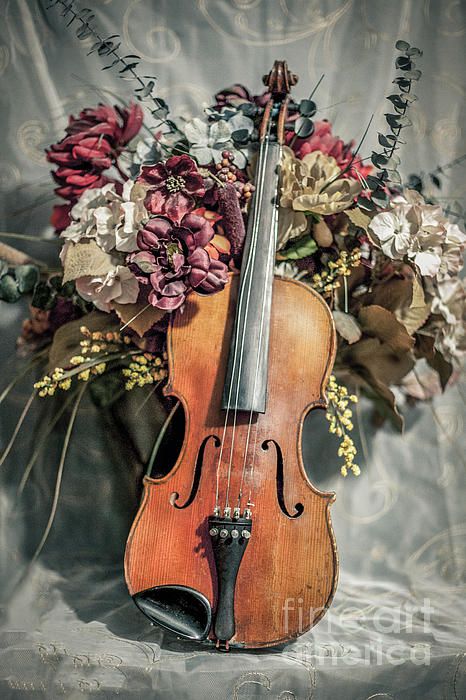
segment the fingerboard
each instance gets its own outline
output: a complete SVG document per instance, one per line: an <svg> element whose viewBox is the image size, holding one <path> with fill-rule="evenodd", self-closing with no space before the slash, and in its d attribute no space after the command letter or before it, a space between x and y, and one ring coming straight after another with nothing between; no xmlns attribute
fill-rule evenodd
<svg viewBox="0 0 466 700"><path fill-rule="evenodd" d="M241 271L236 313L222 400L222 408L265 413L266 409L270 318L277 235L278 213L278 185L281 145L275 141L269 141L267 136L261 144L256 171L256 186L249 218Z"/></svg>

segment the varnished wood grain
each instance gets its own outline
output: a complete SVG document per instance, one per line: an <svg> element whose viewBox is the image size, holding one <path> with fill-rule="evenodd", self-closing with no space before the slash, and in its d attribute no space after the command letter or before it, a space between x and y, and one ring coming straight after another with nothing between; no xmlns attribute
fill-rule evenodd
<svg viewBox="0 0 466 700"><path fill-rule="evenodd" d="M298 636L321 618L332 598L336 585L338 562L329 509L335 494L318 491L307 479L301 457L301 436L304 417L312 407L325 407L324 389L333 364L335 349L335 335L331 313L321 298L299 282L277 278L274 282L270 344L267 412L257 416L257 439L254 472L246 479L245 492L252 488L253 514L252 534L239 571L235 596L236 635L231 642L249 647L271 646ZM192 587L202 592L215 608L216 581L207 528L207 518L214 508L216 473L219 452L211 440L207 445L197 497L187 509L179 510L172 505L173 493L179 493L178 503L184 503L190 492L198 449L205 437L214 433L221 438L225 415L220 406L238 282L235 276L224 292L207 297L190 296L183 315L178 314L169 332L170 383L165 393L178 395L183 404L186 416L186 436L177 464L168 475L159 479L145 478L143 499L128 540L125 561L126 580L131 594L157 585L178 584ZM274 440L281 446L284 464L284 501L291 514L296 503L304 504L304 513L298 518L287 517L280 508L277 499L275 450L261 448L265 440ZM247 417L241 416L235 433L231 494L238 492L247 432ZM232 430L228 427L220 473L220 504L224 503Z"/></svg>

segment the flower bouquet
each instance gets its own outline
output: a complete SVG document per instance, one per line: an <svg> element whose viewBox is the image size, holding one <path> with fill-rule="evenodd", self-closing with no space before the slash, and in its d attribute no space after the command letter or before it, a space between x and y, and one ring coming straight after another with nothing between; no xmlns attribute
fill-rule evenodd
<svg viewBox="0 0 466 700"><path fill-rule="evenodd" d="M97 405L108 405L139 386L159 394L169 422L176 408L173 398L163 398L162 389L167 376L166 333L171 314L182 314L187 295L221 294L233 272L239 271L247 220L254 191L258 128L268 93L254 95L241 84L219 91L201 119L172 118L164 101L154 96L154 81L140 79L135 58L120 56L115 40L98 38L92 50L110 59L122 75L134 77L137 101L126 106L98 105L70 118L64 137L47 150L58 197L65 201L54 208L51 221L60 240L60 271L55 274L6 245L1 244L0 299L10 303L31 294L30 313L18 342L21 353L40 356L49 368L34 385L39 398L72 391L78 403L87 385ZM421 75L413 63L421 51L400 40L394 94L389 96L394 114L387 114L387 133L378 135L378 150L362 159L359 147L334 135L331 123L319 118L314 93L298 102L290 101L281 169L276 274L296 278L321 294L332 310L338 337L337 359L328 389L328 429L338 437L342 473L360 473L355 458L351 405L362 394L372 401L379 416L389 417L398 429L402 428L401 404L430 398L453 380L466 348L464 317L464 287L459 277L466 238L457 221L446 215L434 198L422 195L423 181L414 177L414 189L403 183L398 172L401 134L410 124L407 112L415 97L411 88ZM88 37L86 16L75 15L83 38ZM162 438L158 435L150 463Z"/></svg>

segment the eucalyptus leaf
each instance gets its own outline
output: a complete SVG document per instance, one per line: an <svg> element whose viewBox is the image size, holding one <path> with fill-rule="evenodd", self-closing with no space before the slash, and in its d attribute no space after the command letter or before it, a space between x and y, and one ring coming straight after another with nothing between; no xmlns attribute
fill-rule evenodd
<svg viewBox="0 0 466 700"><path fill-rule="evenodd" d="M419 57L423 55L422 51L419 49L415 47L412 47L406 50L406 54L411 57L412 56L419 56Z"/></svg>
<svg viewBox="0 0 466 700"><path fill-rule="evenodd" d="M138 66L138 64L137 62L133 62L128 64L127 64L118 72L121 74L134 70L134 68Z"/></svg>
<svg viewBox="0 0 466 700"><path fill-rule="evenodd" d="M416 69L405 73L405 77L409 79L409 80L413 80L415 81L419 80L422 75L422 73L420 70Z"/></svg>
<svg viewBox="0 0 466 700"><path fill-rule="evenodd" d="M405 109L407 106L407 102L401 96L397 94L392 94L394 95L390 95L386 98L398 109Z"/></svg>
<svg viewBox="0 0 466 700"><path fill-rule="evenodd" d="M389 200L389 196L385 190L381 189L377 189L379 190L375 190L372 194L372 198L383 204L388 204Z"/></svg>
<svg viewBox="0 0 466 700"><path fill-rule="evenodd" d="M372 190L379 187L383 185L383 183L380 179L375 176L371 175L365 177L367 183Z"/></svg>
<svg viewBox="0 0 466 700"><path fill-rule="evenodd" d="M406 78L408 77L398 77L391 81L395 84L397 84L401 91L405 92L410 89L411 83L412 82Z"/></svg>
<svg viewBox="0 0 466 700"><path fill-rule="evenodd" d="M358 207L362 209L364 211L374 211L376 208L376 206L372 199L368 199L363 197L359 197L357 201Z"/></svg>
<svg viewBox="0 0 466 700"><path fill-rule="evenodd" d="M18 289L20 293L28 293L32 291L39 280L39 271L37 267L33 265L20 265L15 268L15 278L18 285Z"/></svg>
<svg viewBox="0 0 466 700"><path fill-rule="evenodd" d="M412 62L409 57L401 56L400 56L396 58L395 64L396 68L405 71L410 71L412 68Z"/></svg>
<svg viewBox="0 0 466 700"><path fill-rule="evenodd" d="M151 79L142 90L141 97L144 98L148 96L152 91L155 85L155 82Z"/></svg>
<svg viewBox="0 0 466 700"><path fill-rule="evenodd" d="M282 259L297 260L311 255L317 251L317 245L313 237L309 235L303 237L292 243L284 250L280 251L280 256Z"/></svg>
<svg viewBox="0 0 466 700"><path fill-rule="evenodd" d="M402 181L401 176L397 170L387 170L388 179L391 183L396 184L402 184Z"/></svg>
<svg viewBox="0 0 466 700"><path fill-rule="evenodd" d="M18 288L17 283L11 274L5 274L0 280L0 300L4 301L8 303L14 303L21 298L21 294Z"/></svg>
<svg viewBox="0 0 466 700"><path fill-rule="evenodd" d="M31 303L33 306L42 310L49 310L53 308L55 304L57 295L55 290L51 289L51 287L45 282L39 282L36 286L34 292Z"/></svg>
<svg viewBox="0 0 466 700"><path fill-rule="evenodd" d="M384 135L380 133L378 135L378 140L379 144L383 146L385 148L391 148L396 144L397 140L395 136L393 135Z"/></svg>
<svg viewBox="0 0 466 700"><path fill-rule="evenodd" d="M395 43L395 48L400 51L408 51L410 48L410 44L407 42L403 40L397 40L396 45Z"/></svg>

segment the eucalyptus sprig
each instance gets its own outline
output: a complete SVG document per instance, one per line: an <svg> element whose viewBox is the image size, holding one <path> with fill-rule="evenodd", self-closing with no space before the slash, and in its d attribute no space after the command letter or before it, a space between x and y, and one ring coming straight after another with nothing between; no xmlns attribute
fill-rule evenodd
<svg viewBox="0 0 466 700"><path fill-rule="evenodd" d="M88 8L79 9L76 5L75 0L50 0L50 4L45 8L61 7L63 17L68 18L67 27L70 27L75 21L79 25L75 33L78 40L84 40L92 36L95 40L88 54L96 53L101 57L109 58L110 62L101 69L104 70L115 69L122 80L135 81L136 85L133 89L137 100L141 102L151 101L155 108L150 110L152 115L158 121L158 125L163 124L173 133L179 131L174 123L166 118L169 112L168 104L162 99L156 96L154 92L157 80L156 76L140 76L136 71L142 57L135 54L123 54L119 52L121 45L121 38L117 33L104 38L94 25L95 15L92 9Z"/></svg>
<svg viewBox="0 0 466 700"><path fill-rule="evenodd" d="M400 138L402 129L413 125L407 114L408 108L418 98L412 91L412 86L414 82L419 80L422 74L417 68L413 58L422 56L422 51L405 41L400 40L395 43L396 49L402 53L396 58L395 66L400 72L392 82L398 87L399 92L391 94L386 98L392 103L394 113L386 113L385 116L390 132L385 134L378 133L378 142L383 149L380 153L373 151L371 160L375 167L379 169L376 174L367 176L366 180L371 192L371 198L359 197L358 204L361 208L370 211L376 208L375 200L381 206L385 206L389 200L387 189L387 184L400 185L402 181L398 169L400 159L396 152L400 145L404 143Z"/></svg>

